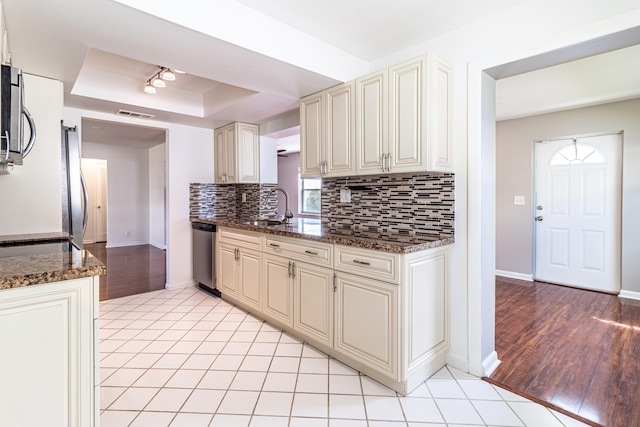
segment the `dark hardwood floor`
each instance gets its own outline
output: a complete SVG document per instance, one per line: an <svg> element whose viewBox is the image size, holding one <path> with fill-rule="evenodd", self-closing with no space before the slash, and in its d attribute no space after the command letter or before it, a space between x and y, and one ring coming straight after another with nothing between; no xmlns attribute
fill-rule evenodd
<svg viewBox="0 0 640 427"><path fill-rule="evenodd" d="M100 300L110 299L157 290L165 288L166 276L166 251L150 245L141 245L111 248L106 248L104 243L96 243L94 244L85 244L83 248L90 252L104 263L107 268L107 274L100 277Z"/></svg>
<svg viewBox="0 0 640 427"><path fill-rule="evenodd" d="M640 426L640 302L611 295L538 282L528 282L498 277L496 281L496 350L502 363L487 380L498 385L595 426L618 427Z"/></svg>

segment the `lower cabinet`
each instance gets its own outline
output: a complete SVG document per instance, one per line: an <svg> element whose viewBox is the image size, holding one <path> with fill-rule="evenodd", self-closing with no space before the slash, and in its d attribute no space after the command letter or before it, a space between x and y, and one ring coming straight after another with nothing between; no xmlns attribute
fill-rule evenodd
<svg viewBox="0 0 640 427"><path fill-rule="evenodd" d="M442 367L449 347L448 304L448 250L442 247L405 254L397 254L264 234L260 251L256 249L256 235L222 229L223 238L218 246L218 284L223 296L280 327L402 394L407 394Z"/></svg>
<svg viewBox="0 0 640 427"><path fill-rule="evenodd" d="M312 341L329 347L333 347L334 323L334 273L332 269L297 262L293 264L294 284L294 329L304 337Z"/></svg>
<svg viewBox="0 0 640 427"><path fill-rule="evenodd" d="M220 243L217 256L220 262L217 262L218 270L217 284L221 292L236 299L247 306L257 310L261 310L262 294L262 253L258 251L235 246L232 244Z"/></svg>
<svg viewBox="0 0 640 427"><path fill-rule="evenodd" d="M98 313L99 281L95 276L0 291L0 384L0 426L94 426L99 424L97 373L98 338L96 329Z"/></svg>
<svg viewBox="0 0 640 427"><path fill-rule="evenodd" d="M270 318L275 320L286 326L292 327L293 323L293 279L291 271L292 263L289 259L282 257L265 254L263 256L264 286L264 296L263 313Z"/></svg>
<svg viewBox="0 0 640 427"><path fill-rule="evenodd" d="M335 319L336 332L335 349L357 360L361 363L398 381L398 286L345 273L338 273L336 282Z"/></svg>

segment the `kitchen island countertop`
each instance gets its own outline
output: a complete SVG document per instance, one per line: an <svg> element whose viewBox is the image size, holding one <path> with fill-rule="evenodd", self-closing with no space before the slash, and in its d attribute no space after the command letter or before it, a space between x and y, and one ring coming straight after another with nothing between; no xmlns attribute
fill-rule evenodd
<svg viewBox="0 0 640 427"><path fill-rule="evenodd" d="M454 243L454 237L450 235L435 235L427 234L413 235L398 233L383 233L331 227L327 224L317 219L301 218L294 218L290 224L268 225L259 225L247 224L248 220L244 219L214 218L200 218L191 218L191 222L199 222L213 224L219 226L251 231L256 231L264 233L324 242L400 254L417 252Z"/></svg>
<svg viewBox="0 0 640 427"><path fill-rule="evenodd" d="M0 236L0 290L8 289L106 274L106 268L103 263L86 250L79 249L69 242L68 237L65 233L48 233L28 235Z"/></svg>

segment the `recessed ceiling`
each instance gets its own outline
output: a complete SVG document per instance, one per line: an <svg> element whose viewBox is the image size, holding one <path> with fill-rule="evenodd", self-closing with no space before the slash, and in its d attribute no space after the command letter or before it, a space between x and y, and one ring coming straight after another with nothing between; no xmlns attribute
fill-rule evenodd
<svg viewBox="0 0 640 427"><path fill-rule="evenodd" d="M83 118L81 125L82 133L81 138L83 143L96 143L101 144L126 146L131 148L148 149L166 142L166 129L133 125L87 118Z"/></svg>

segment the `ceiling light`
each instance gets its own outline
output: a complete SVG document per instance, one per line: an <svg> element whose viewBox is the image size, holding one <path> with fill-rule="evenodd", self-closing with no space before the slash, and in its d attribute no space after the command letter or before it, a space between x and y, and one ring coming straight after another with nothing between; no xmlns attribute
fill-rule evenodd
<svg viewBox="0 0 640 427"><path fill-rule="evenodd" d="M161 88L166 86L165 83L165 81L161 78L160 78L159 74L158 74L151 79L151 85L156 88L161 87Z"/></svg>
<svg viewBox="0 0 640 427"><path fill-rule="evenodd" d="M147 80L147 81L144 88L144 92L154 94L152 93L156 93L156 88L151 84L150 80Z"/></svg>
<svg viewBox="0 0 640 427"><path fill-rule="evenodd" d="M174 81L176 78L176 76L172 70L168 68L161 70L160 76L163 80L168 81Z"/></svg>

